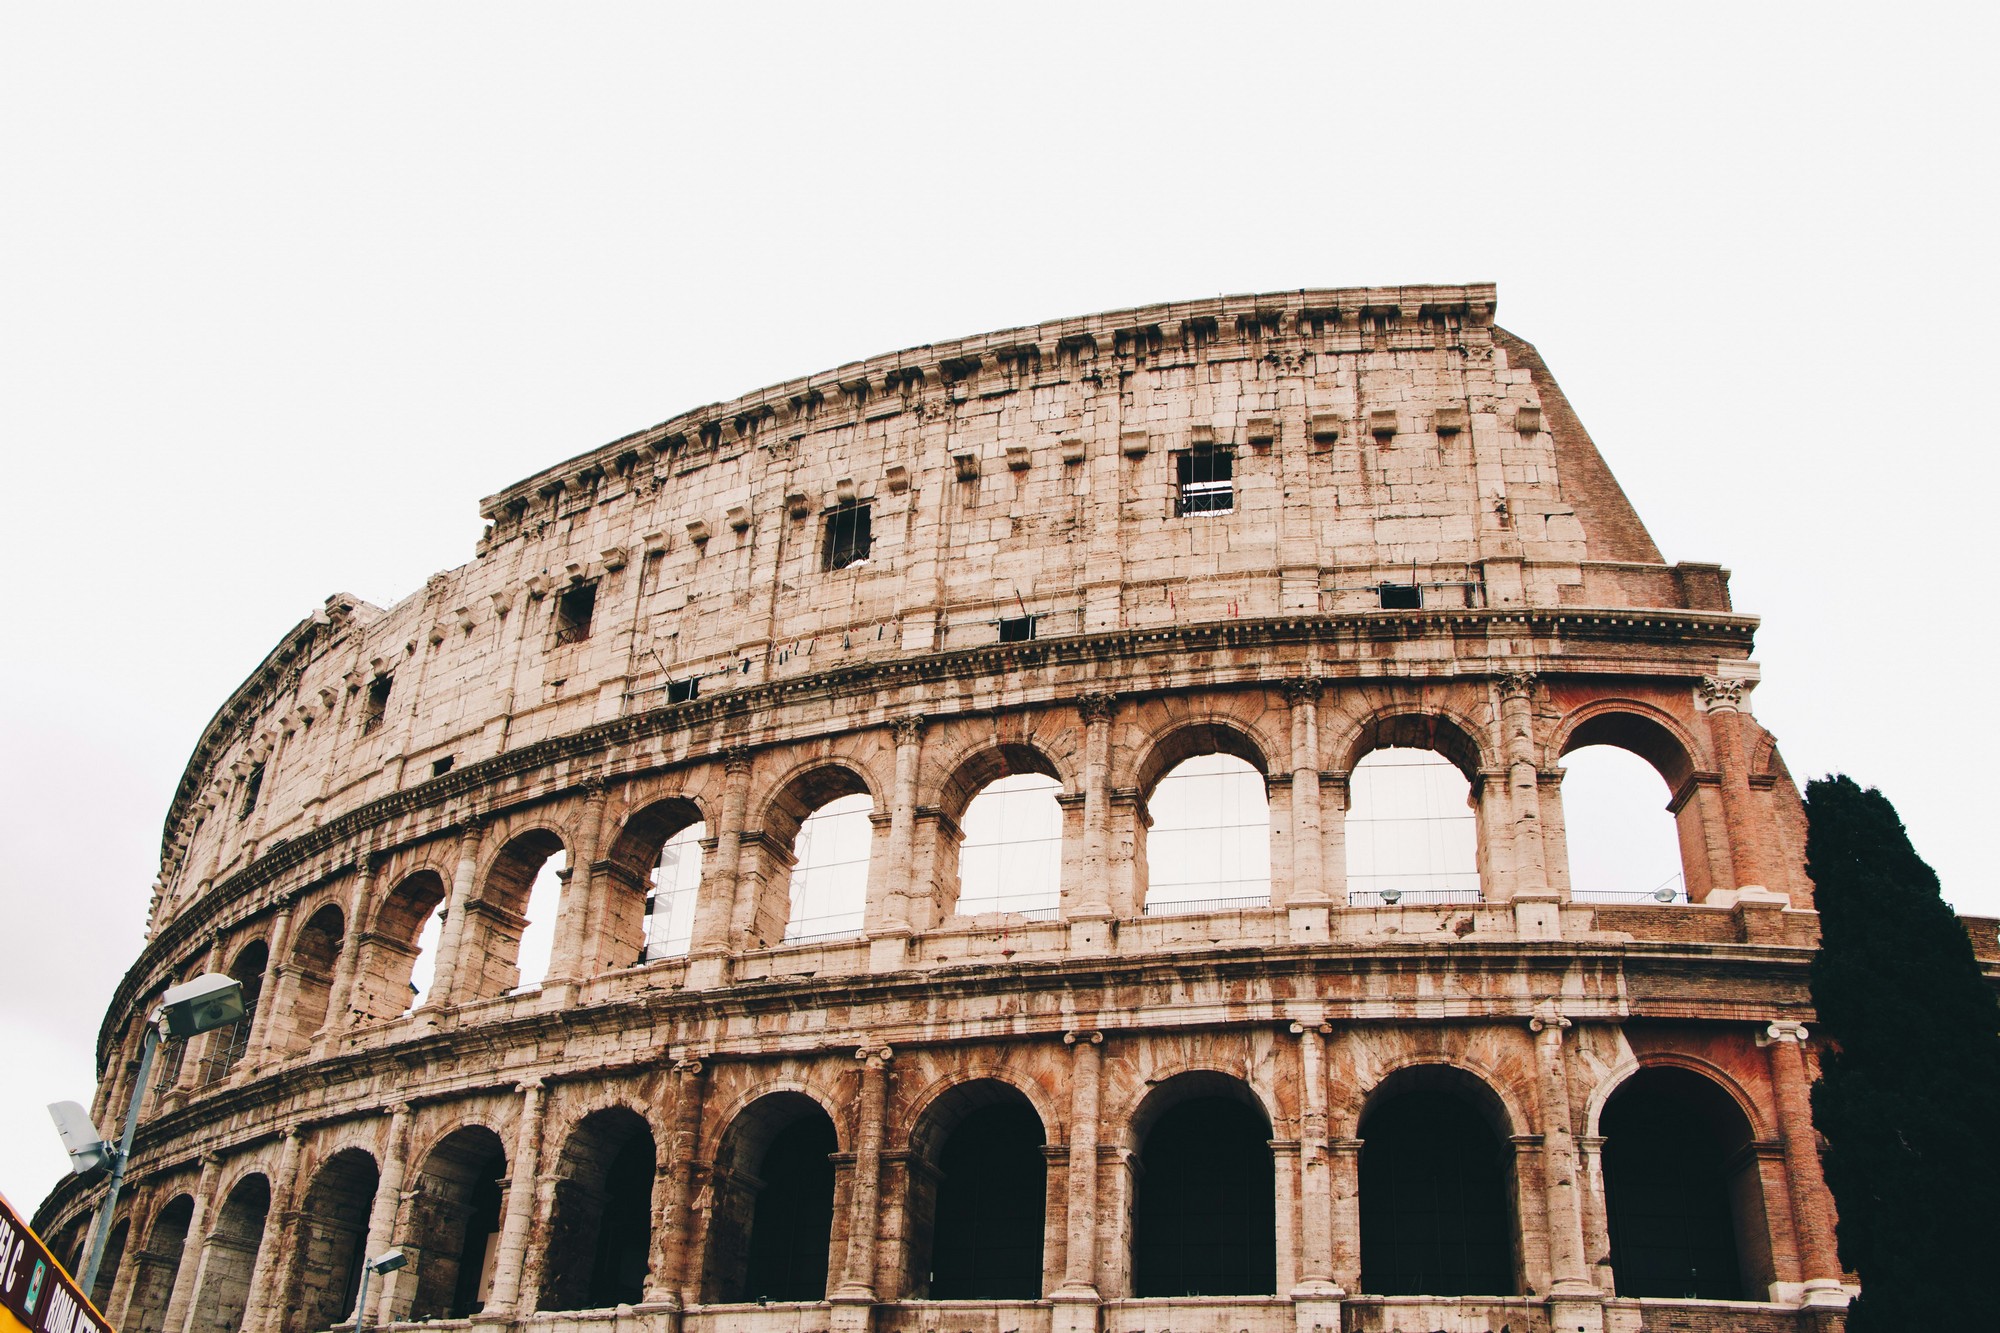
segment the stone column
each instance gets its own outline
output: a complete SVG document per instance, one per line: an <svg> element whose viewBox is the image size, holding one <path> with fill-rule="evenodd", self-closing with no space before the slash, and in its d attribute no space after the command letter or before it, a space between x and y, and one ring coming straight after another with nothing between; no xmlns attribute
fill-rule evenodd
<svg viewBox="0 0 2000 1333"><path fill-rule="evenodd" d="M1574 1327L1594 1330L1603 1328L1602 1295L1592 1284L1585 1256L1579 1166L1573 1130L1563 1033L1573 1025L1551 1001L1544 1002L1528 1026L1536 1034L1542 1147L1541 1159L1551 1283L1551 1324L1564 1330Z"/></svg>
<svg viewBox="0 0 2000 1333"><path fill-rule="evenodd" d="M721 985L727 980L728 955L738 942L731 939L731 924L736 915L736 900L739 890L739 866L752 758L747 748L731 748L724 753L725 779L714 852L704 860L691 936L688 986L701 990Z"/></svg>
<svg viewBox="0 0 2000 1333"><path fill-rule="evenodd" d="M645 1301L679 1308L698 1299L691 1267L693 1220L693 1178L698 1162L701 1112L705 1092L704 1067L699 1058L678 1059L673 1066L675 1093L674 1121L663 1162L666 1184L654 1261Z"/></svg>
<svg viewBox="0 0 2000 1333"><path fill-rule="evenodd" d="M1290 709L1291 880L1286 895L1291 943L1324 943L1329 929L1327 875L1325 864L1318 754L1317 704L1323 684L1319 679L1312 677L1290 680L1285 687Z"/></svg>
<svg viewBox="0 0 2000 1333"><path fill-rule="evenodd" d="M1802 1047L1809 1034L1801 1022L1780 1020L1769 1024L1759 1041L1766 1046L1775 1095L1778 1127L1784 1154L1800 1265L1804 1279L1803 1304L1845 1307L1847 1301L1836 1247L1833 1201L1823 1179L1809 1099L1811 1079Z"/></svg>
<svg viewBox="0 0 2000 1333"><path fill-rule="evenodd" d="M407 1105L397 1105L391 1111L383 1162L367 1225L364 1260L380 1255L394 1244L394 1230L407 1169L407 1143L410 1109ZM401 1274L392 1272L374 1283L375 1308L365 1316L368 1322L384 1324L390 1321L395 1289ZM364 1314L357 1306L352 1319L361 1320Z"/></svg>
<svg viewBox="0 0 2000 1333"><path fill-rule="evenodd" d="M440 938L431 987L419 1012L433 1012L452 1007L457 1001L459 961L469 929L468 905L472 895L484 828L483 821L476 815L468 815L461 831L458 857L448 898L446 919Z"/></svg>
<svg viewBox="0 0 2000 1333"><path fill-rule="evenodd" d="M296 1248L299 1220L297 1179L299 1168L301 1130L296 1125L285 1132L275 1179L271 1181L270 1202L263 1237L255 1256L246 1299L245 1329L275 1333L280 1325L288 1293L280 1289L281 1256L289 1254Z"/></svg>
<svg viewBox="0 0 2000 1333"><path fill-rule="evenodd" d="M490 1313L520 1315L532 1312L538 1292L524 1290L527 1250L538 1192L539 1153L545 1092L540 1078L518 1084L522 1097L511 1164L509 1187L496 1252L493 1285L487 1307Z"/></svg>
<svg viewBox="0 0 2000 1333"><path fill-rule="evenodd" d="M1301 1091L1300 1153L1301 1249L1299 1272L1301 1285L1320 1289L1333 1285L1333 1205L1329 1142L1326 1076L1324 1065L1324 1038L1332 1029L1327 1023L1292 1022L1289 1030L1299 1038L1299 1084Z"/></svg>
<svg viewBox="0 0 2000 1333"><path fill-rule="evenodd" d="M871 971L897 971L907 966L914 912L912 876L917 778L925 721L922 716L910 716L895 722L895 775L891 798L888 854L881 869L880 892L871 896L869 929Z"/></svg>
<svg viewBox="0 0 2000 1333"><path fill-rule="evenodd" d="M1706 713L1711 739L1721 773L1721 795L1735 889L1740 893L1749 890L1764 892L1773 879L1766 864L1767 830L1751 788L1742 744L1743 710L1747 689L1753 682L1742 678L1703 677L1698 688L1698 706Z"/></svg>
<svg viewBox="0 0 2000 1333"><path fill-rule="evenodd" d="M1064 1041L1072 1047L1071 1102L1068 1131L1068 1183L1063 1281L1051 1297L1056 1307L1053 1327L1059 1333L1097 1329L1099 1294L1096 1284L1096 1248L1098 1177L1098 1137L1103 1033L1094 1029L1065 1032Z"/></svg>
<svg viewBox="0 0 2000 1333"><path fill-rule="evenodd" d="M1109 803L1110 725L1115 700L1109 694L1092 694L1078 700L1078 713L1085 725L1083 792L1084 851L1081 881L1076 887L1075 901L1064 905L1070 922L1070 943L1072 952L1097 953L1108 950L1111 936L1111 861L1109 845Z"/></svg>
<svg viewBox="0 0 2000 1333"><path fill-rule="evenodd" d="M1341 1138L1330 1141L1330 1156L1332 1231L1332 1282L1347 1292L1359 1291L1361 1282L1359 1183L1359 1159L1364 1140L1356 1138Z"/></svg>
<svg viewBox="0 0 2000 1333"><path fill-rule="evenodd" d="M346 906L346 937L336 962L327 1011L320 1033L315 1034L315 1043L352 1025L352 998L364 934L362 927L373 892L373 883L379 867L378 857L365 850L358 858L355 877Z"/></svg>
<svg viewBox="0 0 2000 1333"><path fill-rule="evenodd" d="M1346 830L1346 816L1349 805L1350 773L1326 771L1318 775L1321 809L1321 870L1329 904L1334 907L1348 906Z"/></svg>
<svg viewBox="0 0 2000 1333"><path fill-rule="evenodd" d="M1517 932L1525 939L1555 939L1559 928L1559 906L1546 876L1546 852L1541 830L1539 793L1540 783L1532 698L1538 677L1526 671L1503 673L1498 680L1500 710L1507 765L1507 806L1510 817L1513 893Z"/></svg>
<svg viewBox="0 0 2000 1333"><path fill-rule="evenodd" d="M570 850L570 862L559 900L555 934L549 972L545 985L559 984L572 985L589 973L587 954L597 943L588 937L599 883L594 870L607 795L603 778L591 777L582 784L585 797L574 845Z"/></svg>
<svg viewBox="0 0 2000 1333"><path fill-rule="evenodd" d="M214 1195L219 1183L220 1156L206 1153L203 1158L200 1178L196 1191L180 1262L162 1326L166 1333L186 1333L191 1323L195 1297L208 1249L207 1236L210 1215L214 1210Z"/></svg>
<svg viewBox="0 0 2000 1333"><path fill-rule="evenodd" d="M880 1192L888 1062L894 1057L890 1047L863 1047L856 1051L856 1059L862 1062L856 1115L847 1240L839 1284L829 1293L835 1330L857 1330L867 1328L870 1308L874 1303L880 1208Z"/></svg>
<svg viewBox="0 0 2000 1333"><path fill-rule="evenodd" d="M1585 1259L1594 1286L1608 1294L1614 1292L1614 1281L1609 1259L1608 1213L1604 1185L1602 1150L1605 1139L1600 1135L1578 1135L1576 1139L1582 1192Z"/></svg>
<svg viewBox="0 0 2000 1333"><path fill-rule="evenodd" d="M286 1010L280 1007L286 993L285 979L289 971L286 961L290 946L291 922L295 904L288 896L278 907L270 937L270 951L259 1007L260 1012L255 1021L252 1044L247 1063L258 1069L270 1064L276 1054L274 1037L279 1024L284 1021Z"/></svg>

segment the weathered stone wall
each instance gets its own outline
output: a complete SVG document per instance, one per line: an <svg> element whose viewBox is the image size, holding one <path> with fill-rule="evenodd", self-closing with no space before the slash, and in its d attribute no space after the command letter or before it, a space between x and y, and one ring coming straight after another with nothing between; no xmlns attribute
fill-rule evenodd
<svg viewBox="0 0 2000 1333"><path fill-rule="evenodd" d="M656 1147L639 1321L660 1328L937 1328L925 1289L940 1145L967 1107L1016 1098L1041 1122L1047 1168L1041 1300L948 1305L950 1328L1660 1328L1706 1308L1617 1299L1601 1155L1604 1106L1641 1071L1694 1070L1735 1108L1739 1225L1757 1327L1828 1327L1844 1299L1802 1091L1811 1071L1805 969L1816 936L1797 791L1751 709L1753 619L1733 612L1716 566L1665 564L1532 347L1493 328L1491 287L1295 293L1120 312L881 357L689 414L582 456L489 498L477 558L388 610L338 596L284 639L204 733L169 817L150 940L105 1018L99 1112L130 1096L143 1009L169 981L269 954L257 1014L239 1051L201 1037L146 1104L111 1315L147 1333L312 1333L344 1296L354 1255L403 1247L411 1266L371 1287L369 1318L610 1326L611 1311L555 1313L609 1287L583 1268L613 1151L642 1127ZM1449 1088L1477 1107L1505 1160L1513 1290L1476 1298L1386 1297L1363 1289L1359 1165L1372 1113L1405 1088ZM1149 1126L1189 1098L1230 1096L1268 1123L1276 1212L1271 1293L1166 1301L1134 1294L1134 1213ZM1468 778L1478 819L1480 902L1386 905L1348 895L1344 819L1355 765L1391 745L1437 750ZM1176 762L1215 751L1249 762L1270 796L1270 903L1170 915L1148 912L1147 798ZM1561 756L1586 744L1619 744L1655 765L1671 791L1690 903L1607 905L1574 894L1565 847ZM767 1144L818 1116L837 1138L825 1303L716 1308L717 1274L740 1265ZM1061 785L1061 897L1053 917L958 911L959 820L987 781L1032 770ZM852 792L874 805L864 925L854 938L785 943L793 839L813 807ZM647 877L667 837L700 821L705 855L689 955L640 965ZM529 882L547 857L565 865L550 977L514 995ZM1232 460L1231 510L1175 516L1184 456ZM826 569L830 517L866 505L874 540L864 563ZM432 990L407 1013L420 929L445 907ZM66 1185L43 1208L51 1226L80 1217L86 1195ZM1420 607L1384 608L1382 583L1421 586ZM1001 642L1000 620L1034 615L1031 639ZM261 1239L245 1243L257 1189L270 1199Z"/></svg>

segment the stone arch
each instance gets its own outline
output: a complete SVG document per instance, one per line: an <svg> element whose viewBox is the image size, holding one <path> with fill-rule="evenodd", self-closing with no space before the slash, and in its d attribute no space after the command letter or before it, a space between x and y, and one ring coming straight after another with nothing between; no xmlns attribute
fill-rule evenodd
<svg viewBox="0 0 2000 1333"><path fill-rule="evenodd" d="M416 975L427 951L422 947L426 935L448 905L448 881L437 869L426 866L404 874L374 906L372 927L362 942L351 1007L359 1017L388 1020L408 1011L417 1001ZM436 963L433 945L431 964Z"/></svg>
<svg viewBox="0 0 2000 1333"><path fill-rule="evenodd" d="M1413 1061L1385 1074L1366 1095L1356 1127L1360 1140L1361 1286L1372 1295L1512 1295L1523 1289L1524 1260L1520 1245L1520 1189L1513 1154L1513 1110L1496 1084L1455 1063Z"/></svg>
<svg viewBox="0 0 2000 1333"><path fill-rule="evenodd" d="M1159 1080L1134 1109L1125 1131L1139 1172L1132 1196L1130 1263L1133 1295L1141 1298L1201 1295L1267 1295L1276 1294L1276 1172L1271 1146L1273 1119L1268 1105L1244 1078L1217 1070L1196 1068Z"/></svg>
<svg viewBox="0 0 2000 1333"><path fill-rule="evenodd" d="M269 1019L260 1012L270 960L270 948L266 940L260 937L241 945L229 964L225 973L242 986L244 1013L236 1022L209 1035L204 1084L222 1080L249 1052L259 1023Z"/></svg>
<svg viewBox="0 0 2000 1333"><path fill-rule="evenodd" d="M530 930L554 932L562 897L544 879L545 868L568 858L569 842L549 824L538 822L512 829L492 852L467 907L468 919L460 929L453 999L458 1002L497 997L516 989L540 960L523 958L523 946ZM575 867L555 871L559 880Z"/></svg>
<svg viewBox="0 0 2000 1333"><path fill-rule="evenodd" d="M1647 1058L1609 1093L1596 1120L1603 1134L1600 1156L1604 1208L1613 1282L1618 1296L1742 1300L1767 1289L1775 1277L1765 1200L1755 1147L1757 1127L1732 1087L1697 1060Z"/></svg>
<svg viewBox="0 0 2000 1333"><path fill-rule="evenodd" d="M99 1271L88 1295L90 1300L101 1314L109 1310L115 1284L129 1240L133 1219L129 1209L120 1213L113 1222L106 1241ZM80 1278L80 1268L72 1272Z"/></svg>
<svg viewBox="0 0 2000 1333"><path fill-rule="evenodd" d="M1346 775L1369 753L1384 748L1407 748L1433 751L1444 756L1471 782L1478 782L1480 770L1490 765L1480 740L1482 728L1457 710L1434 702L1388 704L1350 721L1331 738L1329 750L1334 760L1332 770Z"/></svg>
<svg viewBox="0 0 2000 1333"><path fill-rule="evenodd" d="M654 1191L658 1165L655 1131L644 1115L626 1104L612 1103L582 1114L564 1138L555 1166L556 1183L537 1310L598 1309L640 1303L645 1293L652 1251Z"/></svg>
<svg viewBox="0 0 2000 1333"><path fill-rule="evenodd" d="M252 1277L263 1242L272 1196L269 1180L260 1168L244 1170L223 1195L213 1229L204 1240L199 1287L195 1294L189 1328L192 1333L239 1333L245 1320Z"/></svg>
<svg viewBox="0 0 2000 1333"><path fill-rule="evenodd" d="M290 1277L278 1327L285 1333L309 1333L334 1327L354 1314L366 1245L368 1225L380 1177L379 1164L373 1153L362 1147L346 1146L327 1153L306 1190L296 1226Z"/></svg>
<svg viewBox="0 0 2000 1333"><path fill-rule="evenodd" d="M957 1076L932 1085L910 1125L905 1220L905 1293L919 1300L1035 1300L1042 1296L1048 1271L1047 1226L1046 1120L1032 1097L1009 1079L989 1075Z"/></svg>
<svg viewBox="0 0 2000 1333"><path fill-rule="evenodd" d="M758 826L763 836L750 839L745 864L747 883L739 888L739 906L748 909L748 919L740 922L737 934L751 948L771 947L787 939L793 923L792 878L797 859L796 844L805 819L830 803L851 796L866 796L876 815L883 814L882 786L860 763L841 756L828 756L805 761L774 785L758 807ZM871 878L880 863L879 844L887 835L886 821L880 821L872 837L868 872Z"/></svg>
<svg viewBox="0 0 2000 1333"><path fill-rule="evenodd" d="M1627 1056L1606 1071L1591 1089L1585 1102L1582 1134L1600 1135L1603 1109L1612 1097L1635 1075L1649 1068L1678 1068L1708 1079L1730 1098L1748 1125L1753 1139L1764 1140L1775 1137L1776 1131L1762 1107L1737 1078L1715 1062L1682 1052L1653 1051L1637 1056Z"/></svg>
<svg viewBox="0 0 2000 1333"><path fill-rule="evenodd" d="M1038 775L1058 784L1053 821L1063 853L1074 847L1081 832L1080 809L1073 800L1066 811L1061 796L1073 793L1073 780L1043 748L1027 742L998 742L967 750L953 757L936 789L935 807L920 807L919 864L915 869L919 895L929 900L932 916L938 919L958 913L963 892L965 820L974 803L992 784L1015 776ZM1058 861L1046 890L1051 913L1059 902L1067 868Z"/></svg>
<svg viewBox="0 0 2000 1333"><path fill-rule="evenodd" d="M188 1236L194 1210L193 1194L179 1190L156 1210L146 1231L144 1243L136 1257L123 1323L119 1326L130 1333L162 1333L172 1292L186 1255Z"/></svg>
<svg viewBox="0 0 2000 1333"><path fill-rule="evenodd" d="M1628 698L1596 699L1570 712L1560 721L1548 749L1557 760L1587 746L1606 745L1634 754L1658 772L1669 793L1666 808L1675 820L1682 874L1689 900L1703 902L1712 888L1734 882L1718 787L1704 760L1701 744L1674 716L1654 706Z"/></svg>
<svg viewBox="0 0 2000 1333"><path fill-rule="evenodd" d="M465 1318L482 1311L488 1294L481 1281L488 1248L496 1242L501 1220L502 1188L509 1167L505 1146L496 1131L474 1120L465 1120L435 1137L413 1174L416 1202L409 1211L403 1243L415 1281L397 1285L392 1315L397 1321Z"/></svg>
<svg viewBox="0 0 2000 1333"><path fill-rule="evenodd" d="M345 913L336 902L324 901L307 915L293 933L286 965L289 1014L273 1014L274 1050L282 1055L302 1052L329 1019L328 1006L341 952L349 946Z"/></svg>
<svg viewBox="0 0 2000 1333"><path fill-rule="evenodd" d="M585 945L591 974L633 965L647 956L647 906L663 851L671 839L688 829L699 827L705 850L711 846L716 831L701 803L688 795L674 794L659 797L636 809L622 821L601 862L595 890L598 896L591 939ZM705 853L700 867L703 880L708 879L712 868Z"/></svg>
<svg viewBox="0 0 2000 1333"><path fill-rule="evenodd" d="M1200 890L1183 883L1171 892L1163 878L1157 906L1165 907L1169 899L1240 899L1247 905L1271 899L1272 841L1281 825L1271 817L1268 796L1270 778L1282 765L1282 752L1273 740L1240 719L1220 713L1179 720L1153 734L1148 745L1132 764L1132 908L1143 913L1154 909L1154 834L1161 836L1164 864L1180 866L1213 859L1231 885ZM1218 754L1241 762L1257 775L1264 804L1263 838L1241 848L1242 861L1226 856L1227 847L1240 845L1257 826L1247 821L1243 827L1184 827L1161 807L1160 784L1191 761ZM1227 782L1227 778L1209 777L1194 779L1205 783Z"/></svg>
<svg viewBox="0 0 2000 1333"><path fill-rule="evenodd" d="M761 1091L727 1118L712 1164L710 1186L712 1200L703 1260L702 1292L704 1302L824 1300L831 1270L835 1178L831 1155L841 1150L837 1120L818 1097L795 1088Z"/></svg>

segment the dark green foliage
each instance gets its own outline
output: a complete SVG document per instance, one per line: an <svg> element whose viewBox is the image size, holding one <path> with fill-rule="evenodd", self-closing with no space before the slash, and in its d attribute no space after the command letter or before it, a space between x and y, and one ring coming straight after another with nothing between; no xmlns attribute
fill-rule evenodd
<svg viewBox="0 0 2000 1333"><path fill-rule="evenodd" d="M1825 1172L1839 1212L1838 1235L1841 1261L1861 1279L1862 1295L1850 1312L1849 1333L1993 1327L1991 1273L2000 1251L2000 1003L1979 970L1965 929L1941 897L1937 876L1916 854L1891 804L1879 793L1840 775L1808 784L1808 861L1823 938L1811 972L1822 1071L1812 1097L1815 1125L1826 1141Z"/></svg>

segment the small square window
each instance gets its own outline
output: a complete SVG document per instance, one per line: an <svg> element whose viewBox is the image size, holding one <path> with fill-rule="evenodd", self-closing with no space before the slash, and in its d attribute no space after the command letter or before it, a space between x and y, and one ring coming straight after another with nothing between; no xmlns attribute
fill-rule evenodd
<svg viewBox="0 0 2000 1333"><path fill-rule="evenodd" d="M1036 630L1035 623L1036 617L1029 615L1011 618L1004 618L999 621L999 642L1004 643L1022 642L1034 639Z"/></svg>
<svg viewBox="0 0 2000 1333"><path fill-rule="evenodd" d="M691 677L681 680L670 680L666 687L666 702L671 705L693 701L699 694L699 677Z"/></svg>
<svg viewBox="0 0 2000 1333"><path fill-rule="evenodd" d="M432 773L434 777L441 776L451 771L455 764L455 756L448 755L432 762Z"/></svg>
<svg viewBox="0 0 2000 1333"><path fill-rule="evenodd" d="M579 642L589 638L597 590L595 584L579 584L564 590L557 599L556 612L556 644L561 645Z"/></svg>
<svg viewBox="0 0 2000 1333"><path fill-rule="evenodd" d="M1196 514L1233 512L1233 454L1225 450L1197 449L1176 455L1178 486L1176 497L1176 517Z"/></svg>
<svg viewBox="0 0 2000 1333"><path fill-rule="evenodd" d="M1382 609L1421 609L1423 604L1421 589L1418 585L1405 585L1384 582L1378 586L1379 604Z"/></svg>
<svg viewBox="0 0 2000 1333"><path fill-rule="evenodd" d="M828 571L844 568L867 560L872 543L871 514L867 504L847 503L839 506L826 515L822 568Z"/></svg>

